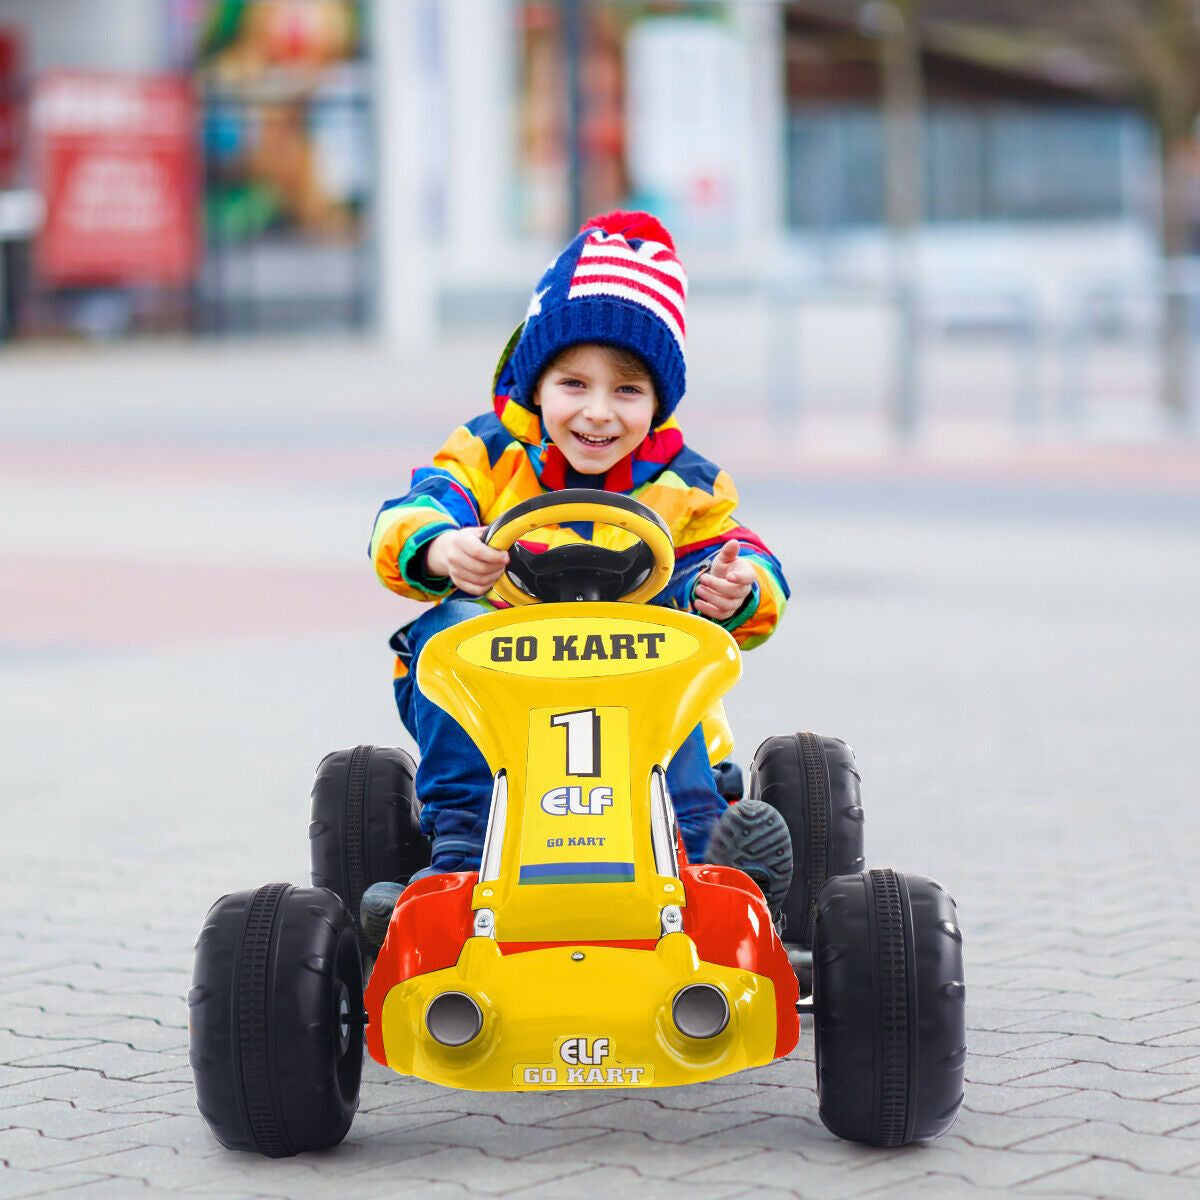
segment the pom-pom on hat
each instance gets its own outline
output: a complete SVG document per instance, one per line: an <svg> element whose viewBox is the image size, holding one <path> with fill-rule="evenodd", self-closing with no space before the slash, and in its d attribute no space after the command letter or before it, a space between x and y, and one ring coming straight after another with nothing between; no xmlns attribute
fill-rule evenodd
<svg viewBox="0 0 1200 1200"><path fill-rule="evenodd" d="M633 352L645 362L653 378L658 402L655 425L661 425L673 412L685 390L686 377L684 353L687 276L676 255L672 237L656 218L645 212L614 212L591 218L545 272L534 291L511 363L521 402L530 407L539 378L548 364L567 347L584 342L617 346Z"/></svg>

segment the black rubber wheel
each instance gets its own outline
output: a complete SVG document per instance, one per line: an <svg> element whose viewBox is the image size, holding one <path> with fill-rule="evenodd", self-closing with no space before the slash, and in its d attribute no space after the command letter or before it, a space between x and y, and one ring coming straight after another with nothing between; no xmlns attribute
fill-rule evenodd
<svg viewBox="0 0 1200 1200"><path fill-rule="evenodd" d="M376 953L359 927L361 897L370 884L382 881L407 882L413 873L430 863L430 847L419 826L419 811L413 784L416 764L403 749L362 745L328 754L318 766L311 797L310 848L312 886L331 889L350 909L363 956Z"/></svg>
<svg viewBox="0 0 1200 1200"><path fill-rule="evenodd" d="M191 1062L200 1112L219 1142L229 1148L279 1157L335 1146L346 1136L358 1106L363 1054L362 1032L363 988L361 962L351 918L342 902L329 891L276 883L222 897L211 907L197 941L192 986L188 995Z"/></svg>
<svg viewBox="0 0 1200 1200"><path fill-rule="evenodd" d="M934 880L884 869L830 879L819 895L813 955L815 1050L820 1117L829 1130L839 1137L889 1147L940 1137L953 1124L963 1100L966 1047L962 939L953 898Z"/></svg>
<svg viewBox="0 0 1200 1200"><path fill-rule="evenodd" d="M863 854L864 819L860 791L860 778L851 749L842 740L805 731L766 739L757 750L751 764L748 796L766 801L782 813L791 834L794 862L792 884L782 908L785 919L783 940L806 950L811 949L816 896L828 878L859 872L865 866Z"/></svg>

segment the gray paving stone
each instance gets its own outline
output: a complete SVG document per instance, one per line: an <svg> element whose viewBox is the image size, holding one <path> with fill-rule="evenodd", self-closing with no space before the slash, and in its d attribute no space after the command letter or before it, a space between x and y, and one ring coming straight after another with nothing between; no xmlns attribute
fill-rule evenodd
<svg viewBox="0 0 1200 1200"><path fill-rule="evenodd" d="M986 1030L969 1027L970 1041L969 1051L972 1056L986 1056L993 1057L1008 1054L1023 1054L1054 1040L1061 1035L1042 1032L1018 1032L1007 1030Z"/></svg>
<svg viewBox="0 0 1200 1200"><path fill-rule="evenodd" d="M834 1200L868 1194L873 1187L908 1181L915 1191L928 1170L921 1153L881 1154L861 1165L848 1168L845 1163L834 1164L797 1161L794 1155L763 1150L750 1159L694 1170L680 1177L680 1186L724 1184L752 1185L750 1189L771 1188L802 1195L808 1200Z"/></svg>
<svg viewBox="0 0 1200 1200"><path fill-rule="evenodd" d="M174 1115L197 1116L195 1088L192 1084L184 1086L175 1085L165 1086L147 1086L142 1098L104 1105L102 1111L117 1113L143 1113L153 1116Z"/></svg>
<svg viewBox="0 0 1200 1200"><path fill-rule="evenodd" d="M201 1184L199 1188L191 1188L175 1194L185 1195L204 1196L206 1200L264 1200L264 1193L260 1192L240 1191L231 1191L219 1184L210 1189Z"/></svg>
<svg viewBox="0 0 1200 1200"><path fill-rule="evenodd" d="M130 1113L119 1114L124 1118L136 1121L137 1138L142 1145L169 1148L188 1158L200 1158L225 1152L194 1108L189 1114L177 1115Z"/></svg>
<svg viewBox="0 0 1200 1200"><path fill-rule="evenodd" d="M92 1040L81 1038L86 1026L96 1019L76 1015L47 1012L41 1008L20 1005L7 1002L3 1005L3 1031L12 1036L29 1038L52 1037L65 1039Z"/></svg>
<svg viewBox="0 0 1200 1200"><path fill-rule="evenodd" d="M1163 1075L1186 1076L1200 1081L1200 1056L1191 1055L1185 1058L1168 1063L1147 1068L1155 1074Z"/></svg>
<svg viewBox="0 0 1200 1200"><path fill-rule="evenodd" d="M1085 1159L1083 1154L1064 1152L1030 1150L1027 1143L1011 1149L997 1150L968 1144L958 1139L949 1138L917 1148L922 1152L922 1159L933 1174L957 1177L974 1186L997 1187L1012 1187Z"/></svg>
<svg viewBox="0 0 1200 1200"><path fill-rule="evenodd" d="M1026 1109L1006 1114L976 1112L964 1106L951 1129L943 1138L956 1138L968 1144L991 1149L1008 1149L1022 1144L1032 1138L1080 1123L1081 1118L1069 1116L1025 1116Z"/></svg>
<svg viewBox="0 0 1200 1200"><path fill-rule="evenodd" d="M965 1095L964 1106L978 1112L1006 1113L1032 1105L1039 1101L1055 1099L1070 1094L1073 1090L1068 1087L1031 1086L1028 1080L1024 1079L1006 1084L973 1084Z"/></svg>
<svg viewBox="0 0 1200 1200"><path fill-rule="evenodd" d="M912 1180L896 1185L888 1185L861 1194L873 1200L912 1200L917 1196L921 1200L1011 1200L1012 1196L1020 1193L1020 1189L1004 1188L992 1188L987 1186L969 1185L961 1178L928 1176L922 1178L915 1187Z"/></svg>
<svg viewBox="0 0 1200 1200"><path fill-rule="evenodd" d="M1186 1030L1150 1039L1146 1044L1154 1046L1171 1047L1183 1047L1200 1049L1200 1026Z"/></svg>
<svg viewBox="0 0 1200 1200"><path fill-rule="evenodd" d="M1185 1125L1172 1128L1168 1131L1173 1138L1183 1138L1200 1139L1200 1119ZM1195 1115L1200 1118L1200 1110Z"/></svg>
<svg viewBox="0 0 1200 1200"><path fill-rule="evenodd" d="M487 1155L507 1160L524 1160L541 1152L581 1143L595 1133L594 1129L529 1124L511 1125L494 1116L478 1115L463 1115L438 1125L418 1127L420 1140L441 1142L458 1148L479 1150ZM375 1136L390 1143L403 1140L404 1134L381 1130Z"/></svg>
<svg viewBox="0 0 1200 1200"><path fill-rule="evenodd" d="M428 1153L408 1159L404 1165L406 1177L411 1180L454 1184L471 1192L489 1195L501 1195L569 1174L576 1164L564 1158L540 1156L521 1160L506 1160L471 1148L463 1150L441 1146ZM375 1175L386 1175L390 1172L394 1180L394 1168L375 1168ZM356 1186L360 1179L373 1177L371 1172L355 1177Z"/></svg>
<svg viewBox="0 0 1200 1200"><path fill-rule="evenodd" d="M724 1185L708 1186L650 1178L633 1168L609 1165L602 1167L582 1168L551 1180L510 1193L522 1200L565 1200L569 1198L593 1198L623 1195L648 1200L683 1200L684 1196L698 1200L731 1200L735 1196L747 1194L741 1189ZM755 1194L771 1200L771 1190L756 1190ZM795 1196L792 1192L776 1194Z"/></svg>
<svg viewBox="0 0 1200 1200"><path fill-rule="evenodd" d="M1082 1120L1111 1121L1139 1132L1162 1134L1200 1117L1200 1094L1190 1105L1172 1104L1170 1096L1164 1100L1133 1100L1120 1097L1111 1092L1099 1090L1075 1090L1010 1111L1021 1117L1053 1116L1072 1117Z"/></svg>
<svg viewBox="0 0 1200 1200"><path fill-rule="evenodd" d="M754 1082L750 1072L743 1072L724 1080L688 1086L655 1089L653 1096L654 1102L665 1108L676 1108L687 1111L713 1108L764 1092L781 1085ZM802 1085L797 1089L793 1082L792 1089L812 1097L811 1086Z"/></svg>
<svg viewBox="0 0 1200 1200"><path fill-rule="evenodd" d="M30 1083L66 1073L70 1069L59 1067L33 1067L26 1064L19 1066L0 1064L0 1107L21 1101L12 1099L14 1089L21 1088Z"/></svg>
<svg viewBox="0 0 1200 1200"><path fill-rule="evenodd" d="M1100 1196L1114 1200L1195 1200L1196 1183L1181 1177L1173 1177L1166 1174L1141 1172L1123 1163L1100 1159L1092 1159L1071 1166L1046 1177L1026 1184L1018 1189L1021 1194L1062 1194L1082 1196Z"/></svg>
<svg viewBox="0 0 1200 1200"><path fill-rule="evenodd" d="M1102 1063L1119 1070L1169 1072L1174 1064L1182 1065L1190 1061L1187 1048L1146 1046L1141 1044L1114 1043L1102 1038L1092 1036L1074 1035L1044 1042L1032 1047L1010 1052L1006 1057L1028 1062L1061 1059ZM1193 1068L1200 1076L1200 1062L1193 1062Z"/></svg>
<svg viewBox="0 0 1200 1200"><path fill-rule="evenodd" d="M127 1045L130 1049L152 1053L170 1052L182 1058L186 1058L188 1043L188 1032L186 1026L166 1026L154 1021L141 1020L129 1017L88 1026L86 1031L88 1035L101 1041Z"/></svg>
<svg viewBox="0 0 1200 1200"><path fill-rule="evenodd" d="M656 1141L642 1134L623 1130L609 1132L588 1130L564 1144L527 1156L525 1161L544 1164L557 1163L563 1173L582 1163L606 1166L634 1163L639 1174L647 1178L670 1181L703 1166L746 1160L756 1155L756 1148L744 1144L734 1147L702 1140L681 1144Z"/></svg>
<svg viewBox="0 0 1200 1200"><path fill-rule="evenodd" d="M136 1125L147 1130L159 1122L148 1122L143 1114L115 1114L99 1112L60 1100L42 1100L27 1103L0 1112L0 1124L36 1131L46 1137L75 1138L94 1133L111 1131Z"/></svg>
<svg viewBox="0 0 1200 1200"><path fill-rule="evenodd" d="M1060 1131L1043 1135L1022 1143L1022 1150L1054 1150L1123 1162L1136 1169L1150 1173L1174 1174L1200 1163L1200 1143L1189 1143L1185 1140L1132 1131L1124 1126L1109 1122L1089 1121Z"/></svg>
<svg viewBox="0 0 1200 1200"><path fill-rule="evenodd" d="M8 1109L45 1099L68 1101L97 1111L111 1109L115 1111L125 1104L143 1102L178 1090L178 1084L168 1087L118 1079L109 1079L96 1071L31 1071L25 1073L26 1082L0 1089L0 1116Z"/></svg>
<svg viewBox="0 0 1200 1200"><path fill-rule="evenodd" d="M15 1167L0 1168L0 1194L7 1200L22 1200L26 1197L45 1195L60 1189L103 1180L105 1176L94 1172L59 1170L27 1170Z"/></svg>
<svg viewBox="0 0 1200 1200"><path fill-rule="evenodd" d="M91 1161L116 1154L139 1148L144 1145L135 1131L128 1128L100 1133L80 1138L64 1138L45 1136L33 1129L10 1128L0 1132L0 1159L15 1167L25 1170L62 1167ZM106 1164L101 1173L111 1173Z"/></svg>
<svg viewBox="0 0 1200 1200"><path fill-rule="evenodd" d="M817 1098L814 1089L773 1085L755 1085L753 1089L725 1100L705 1106L701 1111L718 1115L726 1115L734 1119L744 1114L791 1117L802 1120L815 1120L817 1115Z"/></svg>
<svg viewBox="0 0 1200 1200"><path fill-rule="evenodd" d="M966 1079L969 1086L977 1084L1005 1084L1043 1072L1052 1066L1070 1065L1075 1060L1065 1057L1049 1057L1029 1058L1013 1056L987 1056L968 1053L966 1068Z"/></svg>
<svg viewBox="0 0 1200 1200"><path fill-rule="evenodd" d="M1133 1045L1154 1044L1159 1037L1181 1034L1196 1028L1188 1011L1177 1011L1173 1015L1114 1020L1099 1018L1089 1014L1048 1013L1033 1017L1026 1016L1010 1025L1007 1030L1014 1033L1037 1032L1060 1036L1091 1036L1100 1037L1112 1043Z"/></svg>
<svg viewBox="0 0 1200 1200"><path fill-rule="evenodd" d="M103 1169L107 1174L128 1180L144 1180L161 1189L181 1189L205 1182L220 1183L232 1190L246 1190L255 1175L267 1166L274 1168L273 1174L292 1183L317 1178L319 1173L311 1155L305 1159L265 1160L253 1155L225 1151L197 1156L184 1155L170 1147L144 1144L115 1150L103 1156Z"/></svg>
<svg viewBox="0 0 1200 1200"><path fill-rule="evenodd" d="M108 1178L61 1189L55 1189L51 1194L70 1198L70 1200L125 1200L129 1197L150 1197L162 1191L161 1185L156 1185L144 1180L117 1178Z"/></svg>
<svg viewBox="0 0 1200 1200"><path fill-rule="evenodd" d="M48 1013L62 1014L84 1020L98 1020L107 1015L117 1018L125 1018L131 1015L159 1020L169 1025L186 1021L186 1004L181 995L141 995L133 996L70 988L60 985L39 983L37 990L37 1002Z"/></svg>
<svg viewBox="0 0 1200 1200"><path fill-rule="evenodd" d="M1109 1091L1125 1099L1158 1099L1180 1091L1188 1085L1184 1077L1130 1070L1118 1070L1103 1063L1091 1062L1076 1062L1051 1068L1013 1081L1013 1087L1020 1087L1028 1081L1037 1086L1060 1086Z"/></svg>
<svg viewBox="0 0 1200 1200"><path fill-rule="evenodd" d="M707 1148L726 1147L733 1151L754 1150L770 1150L789 1153L806 1162L833 1162L852 1163L861 1155L870 1155L869 1151L840 1142L827 1132L815 1117L807 1119L784 1116L764 1116L736 1126L707 1134L693 1143Z"/></svg>
<svg viewBox="0 0 1200 1200"><path fill-rule="evenodd" d="M715 1133L741 1128L756 1118L750 1112L736 1115L712 1109L693 1109L667 1108L656 1103L657 1096L651 1094L652 1098L626 1098L590 1112L574 1113L541 1122L546 1128L563 1127L574 1129L586 1126L614 1131L619 1130L638 1132L657 1142L679 1143L708 1138Z"/></svg>
<svg viewBox="0 0 1200 1200"><path fill-rule="evenodd" d="M501 1117L506 1123L516 1125L535 1125L549 1123L561 1116L583 1114L617 1103L617 1094L604 1092L556 1092L491 1095L472 1092L457 1092L440 1087L435 1098L421 1100L411 1099L383 1105L374 1110L382 1114L411 1112L418 1116L422 1113L455 1115L491 1115Z"/></svg>

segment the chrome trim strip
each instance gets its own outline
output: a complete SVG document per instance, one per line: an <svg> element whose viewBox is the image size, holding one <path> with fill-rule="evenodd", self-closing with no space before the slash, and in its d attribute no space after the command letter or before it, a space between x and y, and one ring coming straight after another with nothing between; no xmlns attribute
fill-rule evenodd
<svg viewBox="0 0 1200 1200"><path fill-rule="evenodd" d="M673 809L666 786L664 770L657 765L652 771L650 783L651 795L651 825L652 845L656 871L660 875L678 878L679 870L676 849L677 828Z"/></svg>
<svg viewBox="0 0 1200 1200"><path fill-rule="evenodd" d="M508 785L506 772L502 769L495 776L487 829L485 835L479 879L480 883L492 881L498 878L501 854L507 815Z"/></svg>

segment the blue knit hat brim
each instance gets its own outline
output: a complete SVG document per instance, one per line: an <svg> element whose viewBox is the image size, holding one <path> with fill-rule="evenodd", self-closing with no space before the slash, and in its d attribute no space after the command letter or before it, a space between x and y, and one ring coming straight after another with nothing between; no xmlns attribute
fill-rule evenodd
<svg viewBox="0 0 1200 1200"><path fill-rule="evenodd" d="M589 343L618 347L636 354L646 365L654 384L658 404L654 423L656 428L671 416L686 390L686 366L677 342L665 324L643 306L612 297L582 297L559 304L528 323L514 351L511 364L522 404L531 407L539 378L554 358L572 346Z"/></svg>

